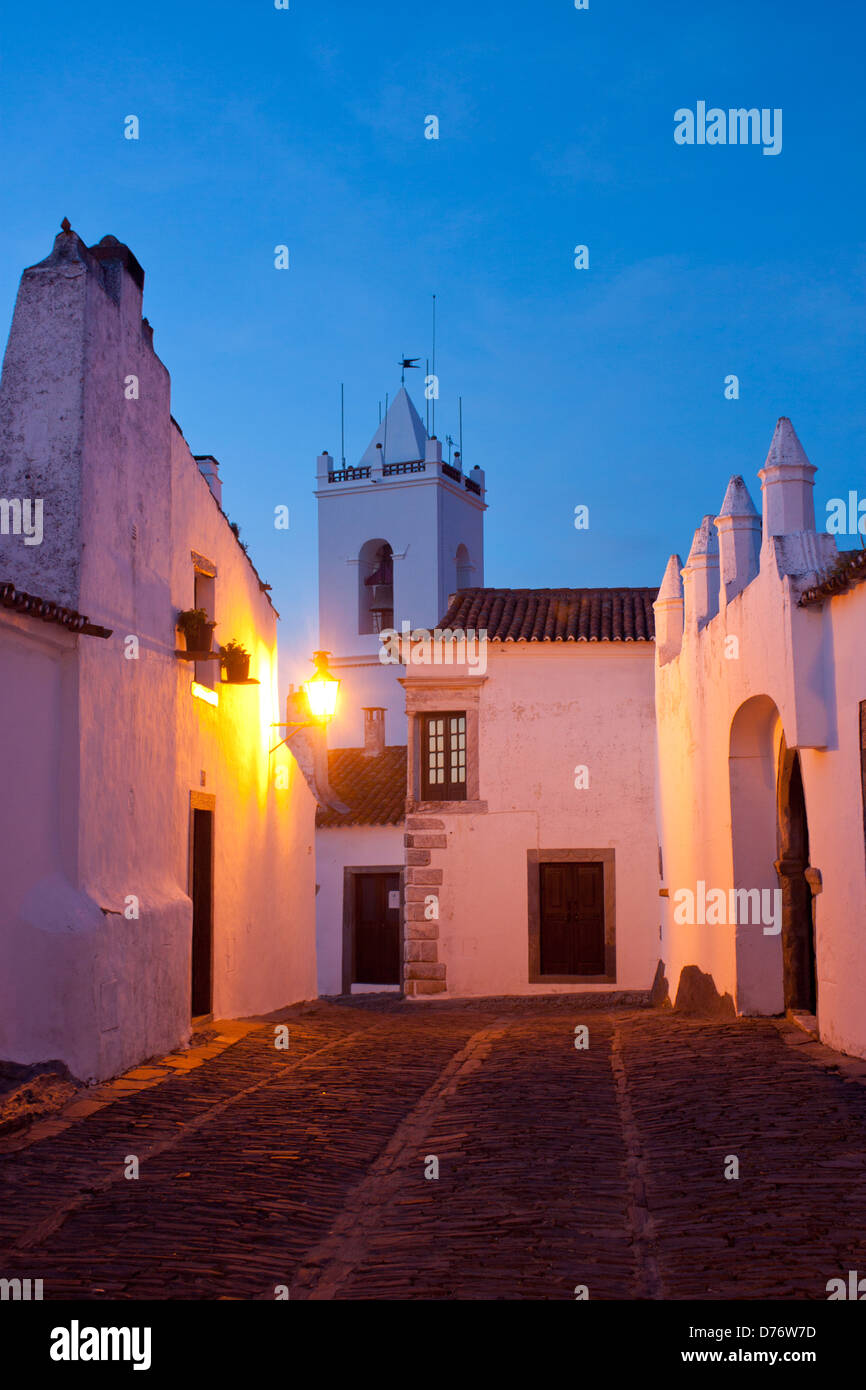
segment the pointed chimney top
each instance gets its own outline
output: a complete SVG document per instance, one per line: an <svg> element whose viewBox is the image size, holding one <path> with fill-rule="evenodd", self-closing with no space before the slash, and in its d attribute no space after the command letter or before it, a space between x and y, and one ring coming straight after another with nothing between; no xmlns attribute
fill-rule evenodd
<svg viewBox="0 0 866 1390"><path fill-rule="evenodd" d="M718 518L731 517L758 517L759 515L742 476L734 475L729 481Z"/></svg>
<svg viewBox="0 0 866 1390"><path fill-rule="evenodd" d="M682 558L674 552L669 558L657 597L655 602L683 602L683 584L681 571L683 567Z"/></svg>
<svg viewBox="0 0 866 1390"><path fill-rule="evenodd" d="M665 665L679 654L682 645L684 624L684 588L682 576L682 560L678 554L672 554L669 558L660 588L654 604L656 654L660 665Z"/></svg>
<svg viewBox="0 0 866 1390"><path fill-rule="evenodd" d="M782 416L777 423L764 467L759 471L762 487L763 535L765 539L807 531L815 532L813 481L817 469L809 461L789 419Z"/></svg>
<svg viewBox="0 0 866 1390"><path fill-rule="evenodd" d="M792 424L788 417L780 417L777 422L764 467L769 467L785 464L805 464L811 466Z"/></svg>
<svg viewBox="0 0 866 1390"><path fill-rule="evenodd" d="M699 527L695 532L687 563L687 567L697 557L718 555L718 536L714 523L715 518L711 515L705 515Z"/></svg>

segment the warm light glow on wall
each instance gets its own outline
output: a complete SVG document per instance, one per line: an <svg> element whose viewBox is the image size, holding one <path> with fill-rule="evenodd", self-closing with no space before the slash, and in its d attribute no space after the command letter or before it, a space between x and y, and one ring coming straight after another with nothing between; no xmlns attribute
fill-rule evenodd
<svg viewBox="0 0 866 1390"><path fill-rule="evenodd" d="M206 702L216 707L219 702L218 692L195 681L191 682L191 691L193 696Z"/></svg>
<svg viewBox="0 0 866 1390"><path fill-rule="evenodd" d="M327 652L316 652L313 659L316 669L313 675L303 686L313 718L324 721L331 719L335 712L340 681L331 675L327 667Z"/></svg>

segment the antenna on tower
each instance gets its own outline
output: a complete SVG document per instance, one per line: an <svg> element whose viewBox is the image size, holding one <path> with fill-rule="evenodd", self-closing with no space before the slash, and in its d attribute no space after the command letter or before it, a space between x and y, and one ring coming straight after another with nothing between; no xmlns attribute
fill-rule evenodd
<svg viewBox="0 0 866 1390"><path fill-rule="evenodd" d="M459 425L459 439L461 466L463 462L463 436L462 413L462 396L458 396Z"/></svg>
<svg viewBox="0 0 866 1390"><path fill-rule="evenodd" d="M435 363L436 333L436 295L432 294L432 302L432 373L435 379L436 368ZM435 392L437 388L437 384L434 380L434 394L432 398L431 419L431 424L432 432L435 436Z"/></svg>
<svg viewBox="0 0 866 1390"><path fill-rule="evenodd" d="M344 469L346 462L345 455L344 422L344 384L341 382L341 464Z"/></svg>

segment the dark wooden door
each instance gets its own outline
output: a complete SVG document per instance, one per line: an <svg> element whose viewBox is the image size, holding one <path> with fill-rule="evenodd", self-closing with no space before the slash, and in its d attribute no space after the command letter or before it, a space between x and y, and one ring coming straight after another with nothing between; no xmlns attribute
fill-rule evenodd
<svg viewBox="0 0 866 1390"><path fill-rule="evenodd" d="M351 982L362 984L401 984L400 919L399 897L400 877L398 873L364 873L355 875L354 968Z"/></svg>
<svg viewBox="0 0 866 1390"><path fill-rule="evenodd" d="M605 973L605 941L603 863L541 863L540 868L540 973L544 975L600 975Z"/></svg>
<svg viewBox="0 0 866 1390"><path fill-rule="evenodd" d="M193 904L191 1009L193 1016L208 1014L212 1011L213 902L213 811L195 808L193 812L192 853L192 900Z"/></svg>

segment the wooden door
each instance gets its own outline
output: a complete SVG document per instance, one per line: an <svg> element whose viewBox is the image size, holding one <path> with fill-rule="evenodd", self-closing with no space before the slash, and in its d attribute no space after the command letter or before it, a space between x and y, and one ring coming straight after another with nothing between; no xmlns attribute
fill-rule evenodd
<svg viewBox="0 0 866 1390"><path fill-rule="evenodd" d="M212 1010L213 905L213 810L194 808L192 812L193 820L192 835L191 893L193 905L191 1011L193 1016L209 1014Z"/></svg>
<svg viewBox="0 0 866 1390"><path fill-rule="evenodd" d="M367 984L401 984L400 917L400 874L370 872L355 875L354 960L352 983Z"/></svg>
<svg viewBox="0 0 866 1390"><path fill-rule="evenodd" d="M540 974L556 976L604 975L605 971L605 937L603 863L562 862L540 864Z"/></svg>

